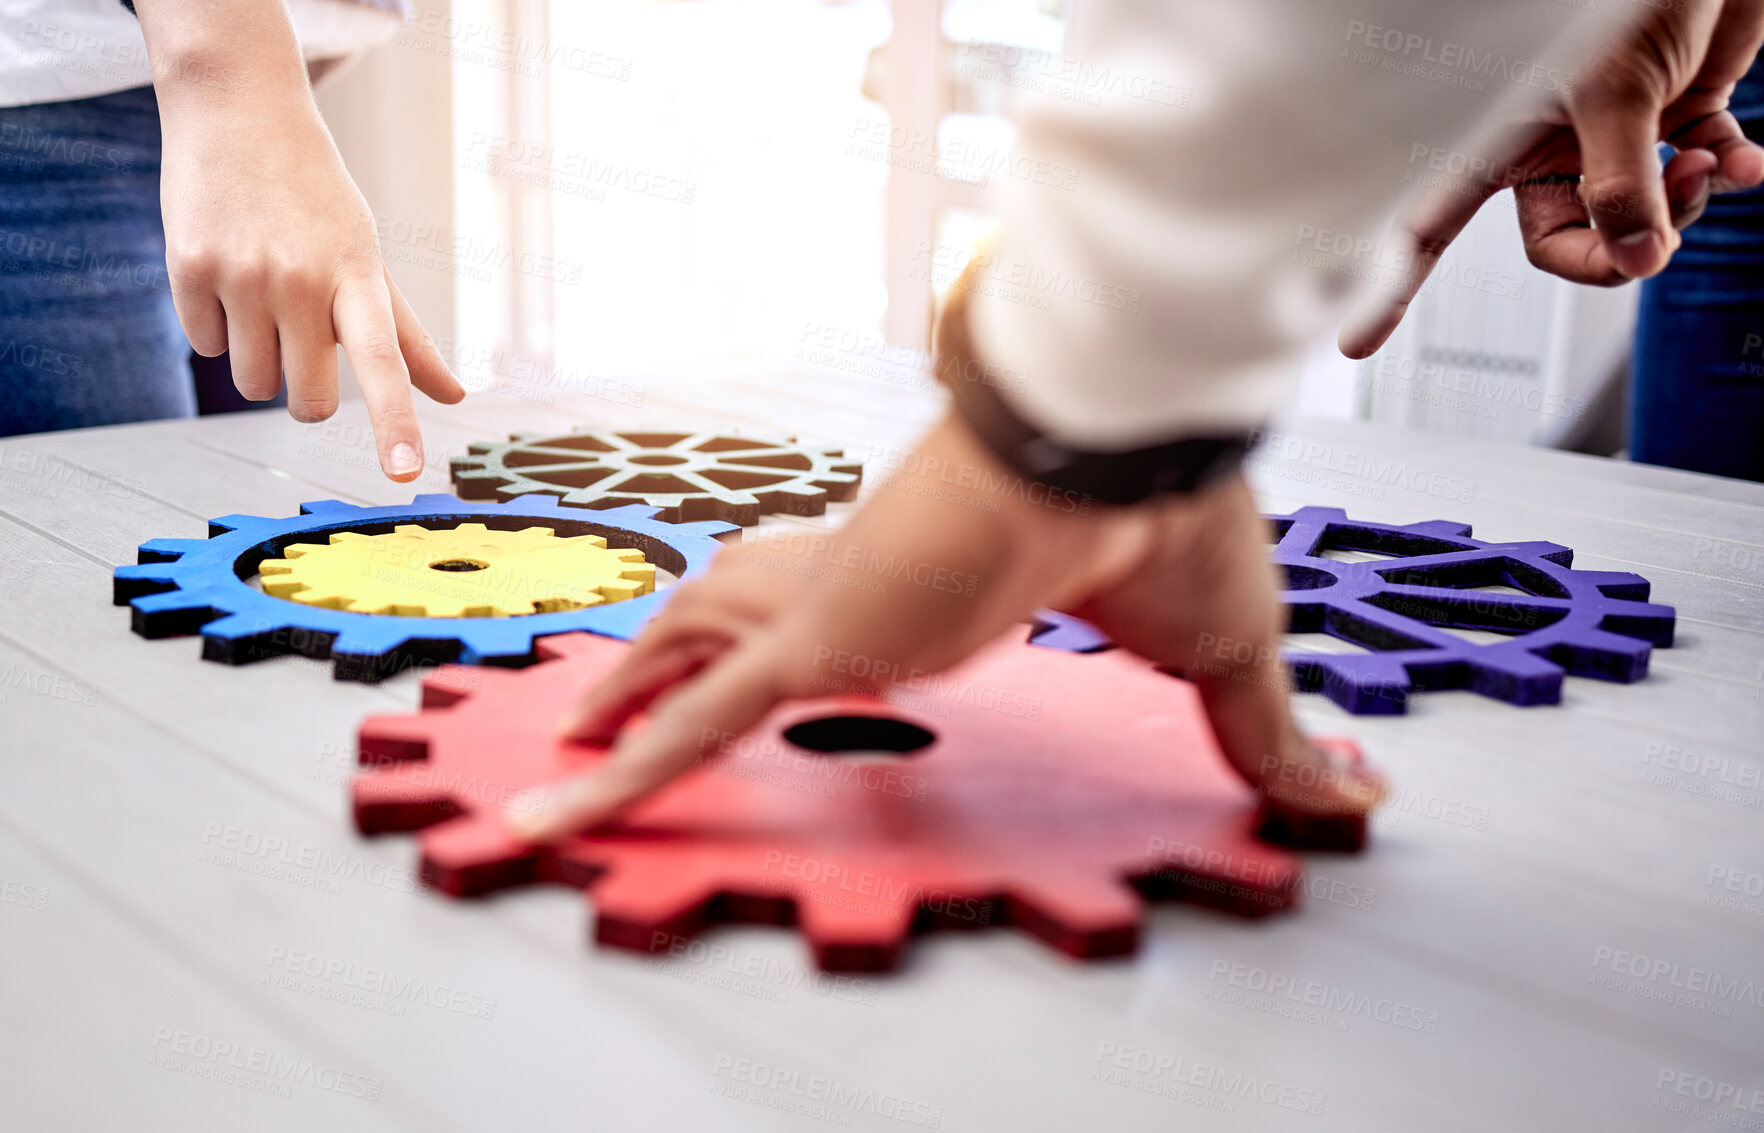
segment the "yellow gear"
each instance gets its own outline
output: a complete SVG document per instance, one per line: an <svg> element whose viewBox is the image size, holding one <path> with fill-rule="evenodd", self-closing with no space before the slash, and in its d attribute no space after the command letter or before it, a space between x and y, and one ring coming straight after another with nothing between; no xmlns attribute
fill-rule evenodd
<svg viewBox="0 0 1764 1133"><path fill-rule="evenodd" d="M398 525L392 533L372 535L346 531L332 533L327 544L294 543L283 549L284 558L263 560L258 567L265 593L304 604L365 613L404 616L455 617L511 616L574 609L637 597L654 590L655 567L636 549L608 548L605 538L593 535L558 538L550 527L533 527L513 531L491 530L481 523L465 523L451 529L435 530L412 524Z"/></svg>

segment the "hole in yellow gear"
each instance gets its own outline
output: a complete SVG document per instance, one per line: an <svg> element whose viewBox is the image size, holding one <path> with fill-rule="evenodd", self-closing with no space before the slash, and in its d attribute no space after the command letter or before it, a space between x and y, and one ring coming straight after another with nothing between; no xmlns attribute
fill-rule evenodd
<svg viewBox="0 0 1764 1133"><path fill-rule="evenodd" d="M447 572L467 572L487 569L489 564L478 560L464 559L450 559L429 563L429 569Z"/></svg>

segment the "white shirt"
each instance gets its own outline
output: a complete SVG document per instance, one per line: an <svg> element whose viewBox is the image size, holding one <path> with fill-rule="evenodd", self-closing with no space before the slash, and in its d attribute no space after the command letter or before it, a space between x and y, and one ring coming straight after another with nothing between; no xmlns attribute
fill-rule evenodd
<svg viewBox="0 0 1764 1133"><path fill-rule="evenodd" d="M1063 58L1037 60L1018 139L1020 167L1062 169L1062 177L1016 178L1000 193L1000 237L971 294L971 338L981 361L1026 378L1008 399L1019 414L1066 447L1111 451L1204 434L1242 434L1263 425L1282 398L1305 350L1337 327L1368 288L1400 279L1411 252L1388 232L1400 206L1420 189L1467 192L1469 165L1486 155L1505 121L1570 84L1575 64L1642 7L1628 3L1577 4L1537 0L1078 0Z"/></svg>
<svg viewBox="0 0 1764 1133"><path fill-rule="evenodd" d="M144 42L136 17L116 0L0 0L0 107L87 98L151 84L152 76ZM289 13L308 61L344 57L394 37L402 23L397 15L344 0L288 0Z"/></svg>

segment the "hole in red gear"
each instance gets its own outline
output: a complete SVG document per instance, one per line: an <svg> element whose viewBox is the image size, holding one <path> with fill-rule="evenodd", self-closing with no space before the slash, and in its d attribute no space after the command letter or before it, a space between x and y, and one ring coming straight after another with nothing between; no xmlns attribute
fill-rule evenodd
<svg viewBox="0 0 1764 1133"><path fill-rule="evenodd" d="M797 724L785 730L783 736L787 741L800 747L826 755L845 756L881 755L886 756L906 756L921 750L935 740L934 734L919 726L891 717L845 715L818 718Z"/></svg>

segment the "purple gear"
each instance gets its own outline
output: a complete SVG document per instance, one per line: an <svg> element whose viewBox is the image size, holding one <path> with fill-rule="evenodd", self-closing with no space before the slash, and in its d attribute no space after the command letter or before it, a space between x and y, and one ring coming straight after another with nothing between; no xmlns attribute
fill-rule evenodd
<svg viewBox="0 0 1764 1133"><path fill-rule="evenodd" d="M1045 609L1036 612L1031 619L1031 639L1035 644L1068 652L1081 653L1100 652L1114 647L1108 637L1089 623L1069 614Z"/></svg>
<svg viewBox="0 0 1764 1133"><path fill-rule="evenodd" d="M1572 549L1548 542L1488 543L1471 538L1469 525L1440 520L1397 526L1350 520L1341 508L1307 507L1286 516L1268 516L1278 541L1271 559L1285 571L1290 632L1323 632L1373 652L1288 654L1299 689L1322 692L1352 714L1403 713L1410 691L1464 688L1521 706L1559 702L1564 673L1626 683L1645 677L1652 645L1671 646L1675 619L1673 608L1648 603L1649 582L1634 573L1572 570ZM1058 614L1059 622L1033 639L1051 645L1085 640L1074 619ZM1498 642L1475 643L1447 631L1452 628L1496 631L1506 636ZM1371 552L1392 558L1348 563L1323 556L1330 550ZM1523 592L1514 594L1475 589L1499 585Z"/></svg>

